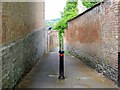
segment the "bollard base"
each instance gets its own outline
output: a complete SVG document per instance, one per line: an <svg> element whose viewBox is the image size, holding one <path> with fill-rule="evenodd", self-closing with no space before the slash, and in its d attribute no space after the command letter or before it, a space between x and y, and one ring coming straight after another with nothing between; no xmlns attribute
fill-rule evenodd
<svg viewBox="0 0 120 90"><path fill-rule="evenodd" d="M66 78L63 76L59 76L58 79L63 80Z"/></svg>

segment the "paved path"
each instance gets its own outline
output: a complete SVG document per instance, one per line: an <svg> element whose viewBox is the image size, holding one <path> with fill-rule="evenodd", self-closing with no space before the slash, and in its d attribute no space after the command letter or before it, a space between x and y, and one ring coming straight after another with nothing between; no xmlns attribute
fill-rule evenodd
<svg viewBox="0 0 120 90"><path fill-rule="evenodd" d="M98 73L84 64L83 62L78 59L75 58L75 57L68 55L65 56L65 80L58 80L58 54L56 53L51 53L45 56L41 59L39 61L28 74L24 77L16 88L116 88L117 86L110 80L106 78L102 75Z"/></svg>

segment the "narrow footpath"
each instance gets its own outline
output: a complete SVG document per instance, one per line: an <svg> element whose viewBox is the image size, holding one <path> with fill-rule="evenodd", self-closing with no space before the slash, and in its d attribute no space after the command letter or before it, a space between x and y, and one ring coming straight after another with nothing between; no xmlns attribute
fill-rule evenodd
<svg viewBox="0 0 120 90"><path fill-rule="evenodd" d="M76 58L70 55L65 55L65 80L60 80L58 79L59 69L59 58L58 53L54 52L52 52L50 53L39 60L39 61L32 69L21 81L16 87L17 88L117 88L117 85L112 81L102 75L96 71L92 69L88 66L83 63L83 62Z"/></svg>

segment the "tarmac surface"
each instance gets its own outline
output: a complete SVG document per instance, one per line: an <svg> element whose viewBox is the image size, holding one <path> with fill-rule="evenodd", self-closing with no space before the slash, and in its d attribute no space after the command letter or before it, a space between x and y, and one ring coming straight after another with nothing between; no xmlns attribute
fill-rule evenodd
<svg viewBox="0 0 120 90"><path fill-rule="evenodd" d="M17 88L117 88L117 85L112 81L105 77L100 73L99 73L83 63L83 62L76 58L70 55L65 55L65 80L60 80L58 79L59 73L59 54L55 52L52 52L47 55L41 58L39 61L32 69L20 82L16 87Z"/></svg>

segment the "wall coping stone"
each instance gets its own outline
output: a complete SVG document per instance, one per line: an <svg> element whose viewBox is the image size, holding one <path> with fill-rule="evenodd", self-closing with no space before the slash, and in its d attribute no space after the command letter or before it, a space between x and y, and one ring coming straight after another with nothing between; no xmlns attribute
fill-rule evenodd
<svg viewBox="0 0 120 90"><path fill-rule="evenodd" d="M90 8L85 11L77 16L67 21L69 22L81 16L90 11L96 7L104 3L104 1L98 3L97 4Z"/></svg>

